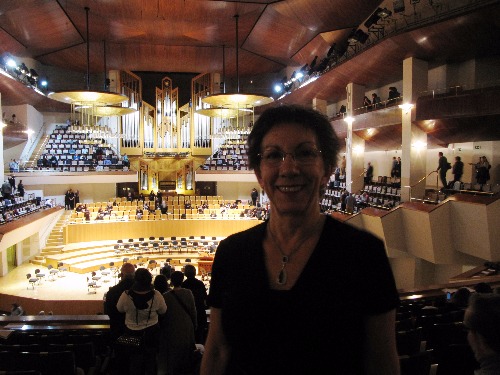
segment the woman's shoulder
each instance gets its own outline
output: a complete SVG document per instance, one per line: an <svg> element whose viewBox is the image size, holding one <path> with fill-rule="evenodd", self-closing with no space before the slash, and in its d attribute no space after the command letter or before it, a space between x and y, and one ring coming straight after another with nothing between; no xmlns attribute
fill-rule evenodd
<svg viewBox="0 0 500 375"><path fill-rule="evenodd" d="M367 246L372 244L375 245L383 242L382 241L370 233L362 229L357 228L348 223L342 222L328 215L323 232L323 234L327 241L339 244L345 244L347 247L349 244L356 245L363 245L362 248L366 248ZM357 246L348 246L354 248Z"/></svg>

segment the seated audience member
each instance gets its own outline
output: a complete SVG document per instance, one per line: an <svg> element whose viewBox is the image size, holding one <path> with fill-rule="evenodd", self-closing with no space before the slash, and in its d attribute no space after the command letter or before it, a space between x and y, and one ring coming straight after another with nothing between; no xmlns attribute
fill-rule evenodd
<svg viewBox="0 0 500 375"><path fill-rule="evenodd" d="M376 108L380 106L381 100L376 93L372 93L372 103L374 108Z"/></svg>
<svg viewBox="0 0 500 375"><path fill-rule="evenodd" d="M10 314L12 316L18 316L25 315L25 313L23 309L19 304L15 303L14 303L10 306L12 306Z"/></svg>
<svg viewBox="0 0 500 375"><path fill-rule="evenodd" d="M469 300L471 293L469 289L465 287L461 287L454 293L453 294L450 301L450 304L454 307L458 309L463 309L467 308Z"/></svg>
<svg viewBox="0 0 500 375"><path fill-rule="evenodd" d="M476 293L493 293L493 290L490 285L484 282L480 282L474 286L474 289Z"/></svg>
<svg viewBox="0 0 500 375"><path fill-rule="evenodd" d="M480 365L480 369L474 372L475 375L489 375L500 374L500 295L477 293L471 296L469 305L465 312L464 325L468 330L468 334L467 338L476 359Z"/></svg>

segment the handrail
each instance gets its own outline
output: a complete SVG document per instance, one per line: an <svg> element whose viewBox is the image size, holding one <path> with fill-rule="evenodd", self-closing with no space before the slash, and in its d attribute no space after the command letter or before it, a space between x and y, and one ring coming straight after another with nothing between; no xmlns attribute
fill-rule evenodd
<svg viewBox="0 0 500 375"><path fill-rule="evenodd" d="M365 178L364 177L365 172L366 174L367 169L363 169L363 172L359 175L354 177L350 182L350 183L352 187L353 182L357 180L361 177Z"/></svg>
<svg viewBox="0 0 500 375"><path fill-rule="evenodd" d="M404 187L412 188L419 184L419 183L423 181L427 178L432 174L435 173L437 174L437 171L433 170L435 171L432 171L428 174L422 178L414 184L412 185L406 186Z"/></svg>
<svg viewBox="0 0 500 375"><path fill-rule="evenodd" d="M427 179L428 177L434 173L436 173L436 190L438 186L438 177L439 179L438 172L435 170L432 171L427 174L427 175L423 177L414 184L412 185L407 185L403 187L411 189L410 190L410 200L412 199L412 195L411 193L412 189L423 181Z"/></svg>

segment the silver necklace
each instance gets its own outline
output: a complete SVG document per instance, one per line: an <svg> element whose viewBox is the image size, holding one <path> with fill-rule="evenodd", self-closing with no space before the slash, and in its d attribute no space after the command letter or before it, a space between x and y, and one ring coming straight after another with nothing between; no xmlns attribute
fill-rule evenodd
<svg viewBox="0 0 500 375"><path fill-rule="evenodd" d="M281 256L281 267L277 275L276 280L277 285L285 285L287 282L287 272L286 267L289 262L291 258L302 246L309 237L304 238L290 253L289 255L284 254L280 246L276 240L270 229L268 231L270 238L278 250Z"/></svg>

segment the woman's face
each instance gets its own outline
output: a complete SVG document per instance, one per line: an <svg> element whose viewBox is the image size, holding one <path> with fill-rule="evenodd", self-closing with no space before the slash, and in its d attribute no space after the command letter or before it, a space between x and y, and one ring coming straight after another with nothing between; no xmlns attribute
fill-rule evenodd
<svg viewBox="0 0 500 375"><path fill-rule="evenodd" d="M267 194L272 204L273 214L284 215L297 215L316 214L319 210L319 203L320 189L326 187L331 171L325 171L325 166L319 150L319 144L315 132L297 124L284 123L274 126L263 139L260 152L263 156L259 166L255 171L259 184ZM288 153L283 161L279 158L280 152ZM290 154L294 155L298 161L293 158Z"/></svg>

